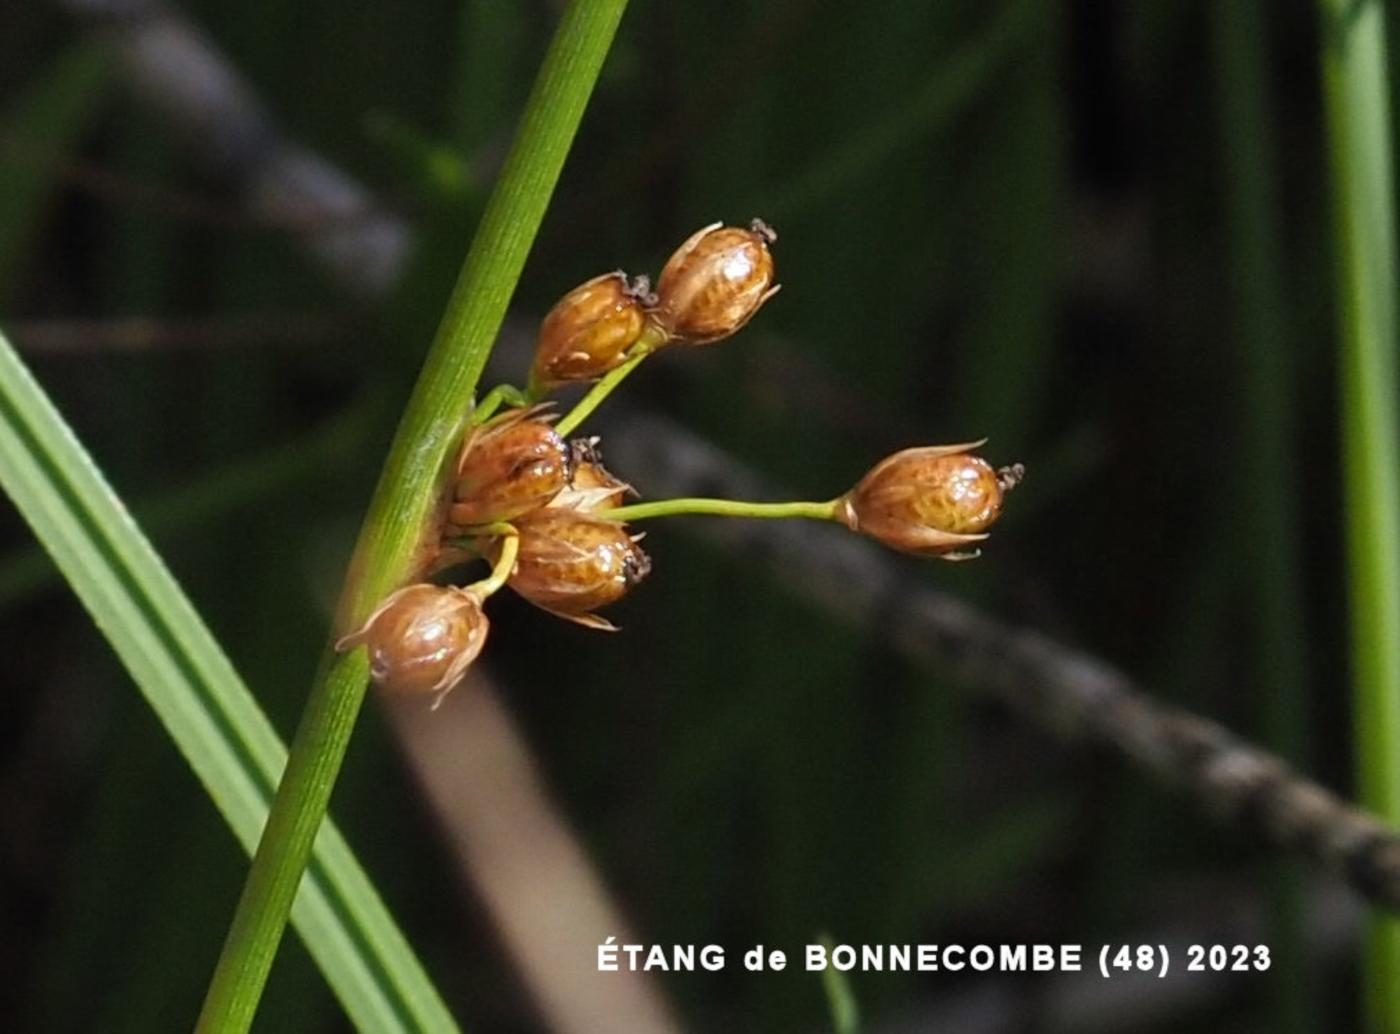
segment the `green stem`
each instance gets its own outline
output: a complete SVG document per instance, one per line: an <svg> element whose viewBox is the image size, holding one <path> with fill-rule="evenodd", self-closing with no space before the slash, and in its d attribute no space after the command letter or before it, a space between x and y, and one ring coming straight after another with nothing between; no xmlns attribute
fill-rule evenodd
<svg viewBox="0 0 1400 1034"><path fill-rule="evenodd" d="M1362 802L1392 823L1400 819L1400 635L1400 423L1396 413L1397 273L1384 4L1351 0L1321 0L1324 45L1322 67L1333 181L1340 334L1340 377L1356 752ZM1400 1033L1400 921L1376 914L1370 932L1366 970L1367 1014L1371 1031Z"/></svg>
<svg viewBox="0 0 1400 1034"><path fill-rule="evenodd" d="M597 516L620 521L634 521L658 517L682 515L709 515L754 518L802 518L834 521L839 501L765 503L706 498L676 498L636 504L599 511Z"/></svg>
<svg viewBox="0 0 1400 1034"><path fill-rule="evenodd" d="M501 555L493 566L492 572L487 578L466 586L466 591L472 592L484 599L499 591L506 583L513 572L519 549L519 536L516 528L506 525L507 530L498 533L501 538Z"/></svg>
<svg viewBox="0 0 1400 1034"><path fill-rule="evenodd" d="M335 632L359 625L377 601L412 578L424 564L423 541L450 452L457 445L472 396L626 4L626 0L570 0L542 64L514 142L486 209L403 417L367 513L341 595ZM202 1032L244 1032L250 1026L345 753L365 693L368 669L363 649L330 658L313 686L290 750L288 762L201 1011L197 1029Z"/></svg>
<svg viewBox="0 0 1400 1034"><path fill-rule="evenodd" d="M833 965L828 965L822 971L821 980L826 996L834 1034L858 1034L860 1027L860 1011L848 976ZM829 935L824 933L819 936L819 941L829 954L834 948L834 939Z"/></svg>
<svg viewBox="0 0 1400 1034"><path fill-rule="evenodd" d="M514 407L523 407L529 405L534 401L524 392L510 384L501 384L490 390L477 404L472 412L471 423L476 426L485 423L504 403Z"/></svg>
<svg viewBox="0 0 1400 1034"><path fill-rule="evenodd" d="M634 355L621 365L606 373L555 426L556 433L565 438L580 425L644 359L665 343L666 335L659 327L649 322L641 338L633 347Z"/></svg>

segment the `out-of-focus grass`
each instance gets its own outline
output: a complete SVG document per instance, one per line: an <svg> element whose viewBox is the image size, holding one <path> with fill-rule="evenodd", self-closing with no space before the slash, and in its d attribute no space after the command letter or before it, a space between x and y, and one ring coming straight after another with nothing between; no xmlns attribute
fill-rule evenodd
<svg viewBox="0 0 1400 1034"><path fill-rule="evenodd" d="M273 729L194 608L6 340L0 336L0 485L15 503L119 657L241 843L250 850L262 826L286 754ZM359 1024L384 1030L452 1029L444 1007L341 835L328 825L296 911L297 925L347 1010Z"/></svg>
<svg viewBox="0 0 1400 1034"><path fill-rule="evenodd" d="M1260 686L1270 687L1256 704L1262 739L1283 757L1307 770L1307 618L1300 572L1302 551L1297 510L1302 484L1296 475L1297 345L1283 291L1273 106L1269 94L1271 63L1265 14L1257 0L1243 0L1211 6L1211 31L1225 183L1224 202L1230 250L1229 271L1237 318L1232 322L1241 358L1240 379L1243 390L1238 466L1245 474L1239 482L1245 519L1240 530L1251 566L1252 666ZM1279 1031L1316 1029L1316 979L1306 955L1301 874L1293 862L1277 866L1273 924L1275 1025Z"/></svg>
<svg viewBox="0 0 1400 1034"><path fill-rule="evenodd" d="M1338 308L1341 320L1339 347L1342 441L1346 493L1348 574L1356 762L1362 801L1390 821L1400 821L1400 635L1400 452L1400 420L1397 416L1397 274L1392 130L1384 6L1378 3L1322 0L1322 67L1333 184ZM1379 914L1373 918L1367 967L1368 1017L1373 1031L1400 1032L1400 920Z"/></svg>
<svg viewBox="0 0 1400 1034"><path fill-rule="evenodd" d="M1253 639L1235 631L1261 621L1239 573L1253 519L1239 504L1258 478L1237 459L1259 428L1236 299L1255 288L1221 272L1231 239L1220 149L1201 131L1227 116L1210 68L1214 18L1197 5L926 4L885 0L846 9L804 0L755 5L635 4L516 307L538 315L566 288L608 267L653 272L679 237L712 218L774 217L783 294L731 345L657 359L628 383L627 396L670 411L806 497L839 487L882 448L990 431L998 458L1026 460L1031 475L978 565L909 567L909 573L1110 657L1158 688L1248 732L1276 720L1272 695L1257 691ZM1211 887L1258 874L1247 840L1223 835L1103 758L1071 756L889 656L877 630L836 629L791 595L764 587L741 556L720 558L661 526L648 539L658 567L638 598L618 608L624 635L600 642L502 600L492 659L571 818L640 927L658 939L772 943L831 928L845 940L936 939L964 929L1069 940L1136 927L1185 898L1213 904ZM401 398L480 208L477 200L444 207L363 131L365 111L384 109L482 171L492 169L548 29L528 5L429 0L404 13L317 0L240 6L194 0L184 7L236 61L290 132L370 180L419 224L421 247L392 304L343 347L284 355L106 357L42 370L84 434L101 433L121 483L149 491L292 437L350 393ZM313 304L336 295L306 270L286 234L208 228L68 192L27 257L24 301L36 315L233 312ZM231 649L289 722L313 658L295 647L333 587L335 553L380 452L371 448L320 479L169 542ZM520 997L488 932L452 907L451 877L428 845L404 836L405 790L372 722L350 757L356 794L338 809L418 946L487 1028L519 1025ZM1310 12L1294 6L1269 11L1267 90L1278 128L1279 275L1302 362L1315 362L1330 333ZM1316 364L1300 380L1296 474L1309 488L1302 529L1309 643L1321 673L1342 665L1330 383ZM821 1024L826 1016L810 978L670 974L664 983L696 1026ZM86 137L90 160L219 200L155 122L124 106ZM105 856L138 853L163 827L138 808L63 835L60 860L75 869L106 820ZM913 975L865 974L858 987L869 1020L947 989ZM65 981L99 998L103 946L121 942L121 917L87 911L102 937L75 941ZM1342 786L1339 694L1319 692L1310 703L1319 777ZM263 1023L293 1030L300 991L278 964ZM1273 1024L1276 1006L1247 992L1200 1022ZM83 807L121 756L106 721L91 721L106 753L73 789ZM47 642L50 611L13 607L3 623L20 641ZM161 937L169 981L199 981L208 961ZM794 355L837 385L832 397L811 398ZM193 835L172 845L174 864L205 865ZM1318 1004L1325 1016L1348 1008L1330 984ZM323 40L335 56L308 64L307 40ZM56 938L77 917L38 913ZM35 77L45 65L23 54L11 75ZM14 39L67 41L57 25ZM98 664L90 691L117 694ZM30 718L16 693L14 729Z"/></svg>
<svg viewBox="0 0 1400 1034"><path fill-rule="evenodd" d="M192 483L168 490L133 505L133 512L148 532L158 536L190 533L215 516L257 503L271 495L304 485L309 478L341 464L366 440L366 412L358 409L301 440L221 468ZM12 607L40 589L53 585L60 577L50 558L36 546L0 558L0 609Z"/></svg>
<svg viewBox="0 0 1400 1034"><path fill-rule="evenodd" d="M54 165L71 160L82 134L90 125L105 94L110 71L106 53L94 42L76 43L54 60L43 76L0 112L0 173L5 187L0 192L0 307L11 304L18 286L17 277L30 250L40 219L47 213L58 186Z"/></svg>

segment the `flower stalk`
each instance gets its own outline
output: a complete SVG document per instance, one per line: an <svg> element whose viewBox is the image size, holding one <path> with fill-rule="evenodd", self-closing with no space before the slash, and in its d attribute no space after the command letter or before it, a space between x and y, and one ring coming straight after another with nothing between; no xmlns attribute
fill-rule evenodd
<svg viewBox="0 0 1400 1034"><path fill-rule="evenodd" d="M1332 174L1339 317L1339 376L1346 512L1355 748L1361 801L1389 822L1400 820L1400 636L1400 511L1400 414L1397 410L1396 348L1400 343L1391 122L1387 53L1386 4L1322 0L1322 73ZM1400 920L1377 914L1370 924L1365 972L1368 1030L1400 1033Z"/></svg>
<svg viewBox="0 0 1400 1034"><path fill-rule="evenodd" d="M604 375L556 425L555 430L562 436L566 437L579 427L583 422L646 358L666 341L666 333L653 323L648 327L632 350L634 354L627 360Z"/></svg>
<svg viewBox="0 0 1400 1034"><path fill-rule="evenodd" d="M383 597L410 581L425 562L424 539L439 497L444 467L461 434L477 383L626 5L626 0L572 0L563 14L534 85L513 144L484 214L401 422L370 504L343 589L335 623L337 633L360 625ZM250 1027L318 830L321 826L367 686L369 663L362 649L329 659L315 682L296 733L285 770L196 1026L201 1033L240 1034Z"/></svg>
<svg viewBox="0 0 1400 1034"><path fill-rule="evenodd" d="M701 498L691 497L652 501L601 510L598 515L611 520L631 522L660 517L687 515L707 515L733 517L772 519L797 518L839 521L840 499L823 502L796 501L790 502L752 502L715 498Z"/></svg>

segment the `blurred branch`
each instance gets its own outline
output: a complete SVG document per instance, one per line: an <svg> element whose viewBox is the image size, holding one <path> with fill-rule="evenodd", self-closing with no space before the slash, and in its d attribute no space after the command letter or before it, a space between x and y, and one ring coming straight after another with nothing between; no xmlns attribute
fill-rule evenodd
<svg viewBox="0 0 1400 1034"><path fill-rule="evenodd" d="M1372 816L1352 806L1213 721L1157 702L1125 675L1099 660L1030 630L1013 628L915 580L917 568L831 528L811 526L766 527L760 522L710 522L691 526L728 549L746 551L800 595L837 618L873 628L913 663L955 673L968 685L997 695L1030 721L1072 742L1104 744L1160 783L1186 787L1219 821L1256 828L1277 847L1304 854L1342 873L1363 896L1400 910L1400 836ZM372 210L366 189L315 155L280 138L234 70L170 9L147 0L53 0L104 27L118 48L128 75L142 96L208 154L216 167L242 184L251 205L269 196L292 198L305 214ZM718 494L760 499L776 494L747 469L670 421L613 408L606 413L610 458L651 495ZM382 294L402 270L411 233L405 224L385 213L334 230L308 233L304 245L354 293Z"/></svg>
<svg viewBox="0 0 1400 1034"><path fill-rule="evenodd" d="M387 290L401 270L409 248L409 229L396 216L376 209L375 201L363 186L321 158L282 135L245 82L192 24L160 0L53 0L59 6L86 20L112 46L128 84L138 98L180 133L191 152L238 189L249 217L291 226L314 226L300 234L303 245L326 271L352 291L378 296Z"/></svg>
<svg viewBox="0 0 1400 1034"><path fill-rule="evenodd" d="M251 210L236 202L224 202L141 180L93 163L74 160L62 152L12 135L0 135L0 159L40 173L116 205L130 206L166 218L208 225L227 231L254 230L275 230L301 234L362 220L366 210L325 213L294 210Z"/></svg>
<svg viewBox="0 0 1400 1034"><path fill-rule="evenodd" d="M620 943L638 943L604 888L601 879L551 799L529 749L491 682L477 671L434 712L412 698L387 701L387 709L399 737L409 748L409 762L467 878L482 899L551 1032L585 1034L602 1030L623 1030L633 1034L668 1034L679 1030L653 978L639 971L620 970L601 981L596 966L596 947L612 936Z"/></svg>
<svg viewBox="0 0 1400 1034"><path fill-rule="evenodd" d="M1031 1028L1041 1034L1081 1034L1135 1030L1186 1030L1204 1027L1206 1017L1249 994L1236 974L1211 972L1190 973L1190 979L1161 979L1143 972L1119 973L1110 982L1102 979L1091 961L1081 972L1048 975L1042 983L1014 975L979 981L970 989L929 997L870 1026L868 1034L921 1034L928 1031L956 1031L960 1034L1014 1034ZM1189 887L1190 894L1175 920L1114 935L1125 943L1166 945L1174 968L1184 965L1190 944L1270 945L1264 902L1246 886ZM1345 900L1341 886L1314 880L1306 886L1304 923L1309 964L1319 969L1349 960L1364 917L1354 900Z"/></svg>
<svg viewBox="0 0 1400 1034"><path fill-rule="evenodd" d="M15 343L26 353L49 355L87 355L98 352L142 353L146 352L201 350L272 345L309 346L340 340L353 333L353 323L347 318L327 314L290 312L235 314L193 319L136 316L108 319L54 319L11 322L8 329Z"/></svg>
<svg viewBox="0 0 1400 1034"><path fill-rule="evenodd" d="M1400 835L1293 770L1282 761L1204 717L1160 703L1121 672L1094 657L1058 643L1034 631L1010 626L918 581L918 567L836 529L821 524L775 524L759 521L686 521L688 526L732 555L744 555L809 602L846 623L868 626L913 664L948 672L970 687L992 693L1029 720L1068 741L1105 745L1160 782L1187 788L1218 820L1256 828L1272 844L1304 854L1340 872L1365 896L1400 910ZM665 418L615 409L600 422L609 461L648 497L703 493L738 498L784 498L785 494L698 437Z"/></svg>

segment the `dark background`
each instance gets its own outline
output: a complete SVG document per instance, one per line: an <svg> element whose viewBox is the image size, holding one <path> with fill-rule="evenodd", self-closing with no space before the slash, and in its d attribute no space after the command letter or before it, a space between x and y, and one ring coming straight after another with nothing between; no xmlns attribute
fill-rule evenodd
<svg viewBox="0 0 1400 1034"><path fill-rule="evenodd" d="M911 577L1107 659L1167 698L1278 747L1331 788L1350 788L1330 237L1315 12L1310 3L1094 2L633 2L513 304L527 330L565 289L606 269L656 272L672 248L704 222L763 216L776 226L780 293L741 335L715 348L651 361L620 396L674 418L802 498L828 498L896 447L988 437L993 462L1024 461L1029 477L977 563L904 562ZM660 978L688 1030L825 1030L827 1008L815 974L744 975L737 955L752 943L795 949L826 931L842 943L1117 942L1210 930L1235 915L1283 961L1269 974L1178 985L1164 1014L1149 995L1066 1014L1063 981L944 974L858 975L851 982L872 1030L925 1029L984 999L1000 1030L1351 1030L1356 1020L1356 905L1331 884L1274 864L1266 850L1098 750L1068 749L938 671L916 670L892 651L879 621L845 625L757 569L760 558L706 546L681 522L649 527L653 577L613 613L624 633L600 637L501 599L485 661L570 824L644 941L726 945L730 970ZM247 77L285 133L367 182L383 205L421 230L415 255L386 298L369 301L306 261L296 225L250 216L236 167L212 167L91 51L90 24L45 3L9 4L0 23L0 319L124 498L172 511L152 537L285 737L300 710L356 523L558 11L552 2L429 0L412 4L190 0L179 6ZM195 1012L244 874L245 858L77 602L35 564L28 530L0 505L0 1028L52 1031L183 1030ZM333 811L467 1030L533 1031L541 1021L372 700L353 742ZM259 1030L341 1030L346 1023L299 943L289 937L272 979ZM151 318L140 349L113 349L98 331L131 316ZM1310 904L1302 925L1265 926L1285 884ZM243 464L271 457L296 471L263 488ZM196 518L179 514L182 487L213 479ZM28 103L46 89L69 98L58 112ZM323 431L348 412L353 434Z"/></svg>

